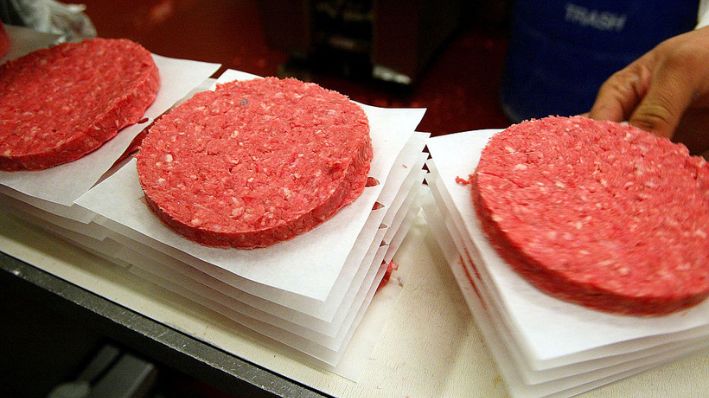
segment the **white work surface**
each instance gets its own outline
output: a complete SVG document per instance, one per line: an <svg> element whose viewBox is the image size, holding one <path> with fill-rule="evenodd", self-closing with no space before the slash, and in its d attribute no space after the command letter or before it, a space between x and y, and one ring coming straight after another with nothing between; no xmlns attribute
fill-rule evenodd
<svg viewBox="0 0 709 398"><path fill-rule="evenodd" d="M0 216L0 250L50 273L143 314L160 313L164 323L180 330L197 328L202 330L201 339L278 373L332 395L343 397L505 397L507 393L502 380L466 305L449 268L422 218L418 219L394 260L401 266L390 282L403 286L396 300L380 336L357 383L321 369L304 364L298 355L288 349L261 339L232 321L118 269L113 265L48 234L5 216ZM587 393L583 397L709 397L709 355L700 355L687 358Z"/></svg>

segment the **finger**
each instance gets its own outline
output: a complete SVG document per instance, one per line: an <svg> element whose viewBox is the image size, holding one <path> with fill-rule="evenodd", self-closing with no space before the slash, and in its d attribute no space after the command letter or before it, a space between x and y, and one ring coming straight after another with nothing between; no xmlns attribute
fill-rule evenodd
<svg viewBox="0 0 709 398"><path fill-rule="evenodd" d="M709 134L706 127L709 126L709 108L696 108L690 107L683 115L677 128L672 138L673 141L683 143L689 150L691 154L700 155L704 152L709 152Z"/></svg>
<svg viewBox="0 0 709 398"><path fill-rule="evenodd" d="M695 91L693 74L686 70L681 60L674 60L659 66L651 82L647 93L631 116L629 121L632 125L665 137L671 137L677 126L684 112L690 104Z"/></svg>
<svg viewBox="0 0 709 398"><path fill-rule="evenodd" d="M641 101L648 89L650 78L650 70L646 64L647 58L642 58L620 71L617 72L608 79L601 87L589 114L590 118L601 120L623 121L628 119L634 109Z"/></svg>

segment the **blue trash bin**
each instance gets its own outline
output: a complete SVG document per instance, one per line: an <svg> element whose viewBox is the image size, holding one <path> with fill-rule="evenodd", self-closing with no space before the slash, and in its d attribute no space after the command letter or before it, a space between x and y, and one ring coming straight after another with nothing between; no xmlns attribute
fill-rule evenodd
<svg viewBox="0 0 709 398"><path fill-rule="evenodd" d="M599 87L611 74L627 65L665 39L692 29L696 22L698 1L677 0L673 1L641 0L579 0L569 1L553 0L541 1L517 0L514 10L512 31L502 89L502 102L504 110L508 117L515 122L550 115L574 115L588 111L592 105Z"/></svg>

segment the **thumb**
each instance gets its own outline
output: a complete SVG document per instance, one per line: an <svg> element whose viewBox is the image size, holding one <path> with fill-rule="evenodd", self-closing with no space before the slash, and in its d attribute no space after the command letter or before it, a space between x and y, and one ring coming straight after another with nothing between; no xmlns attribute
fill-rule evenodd
<svg viewBox="0 0 709 398"><path fill-rule="evenodd" d="M647 93L633 113L629 121L632 125L664 137L672 137L678 125L683 114L691 103L695 89L693 82L693 74L683 70L682 66L673 63L661 66L653 78Z"/></svg>

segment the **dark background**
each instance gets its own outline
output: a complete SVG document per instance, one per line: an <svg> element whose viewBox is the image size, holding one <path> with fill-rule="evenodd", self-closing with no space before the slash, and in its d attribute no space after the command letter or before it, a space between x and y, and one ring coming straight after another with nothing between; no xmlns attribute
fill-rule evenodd
<svg viewBox="0 0 709 398"><path fill-rule="evenodd" d="M85 0L86 10L100 37L121 37L133 39L159 55L221 63L225 67L260 75L291 75L316 82L327 88L339 91L362 103L384 107L426 107L428 111L418 129L435 135L476 129L506 127L509 123L500 106L500 86L507 44L509 20L509 5L507 1L453 2L459 11L446 21L436 21L403 38L408 40L395 46L392 51L426 43L437 29L449 28L450 34L433 44L430 56L421 66L419 75L412 86L403 87L374 80L355 70L343 72L346 55L341 52L328 58L311 60L311 64L293 68L287 66L293 63L289 52L267 42L265 23L278 16L279 6L296 1L212 0L208 1L186 0L153 0L145 1ZM428 13L430 4L440 8L439 2L414 1L392 2L394 10L414 16ZM406 21L389 21L381 28L396 31L406 28ZM353 70L359 63L353 55ZM339 0L324 3L345 3Z"/></svg>

